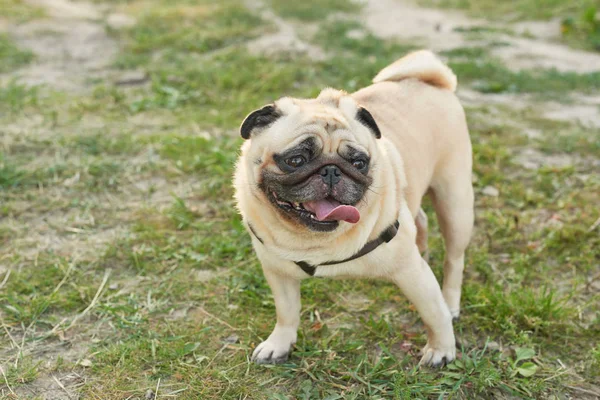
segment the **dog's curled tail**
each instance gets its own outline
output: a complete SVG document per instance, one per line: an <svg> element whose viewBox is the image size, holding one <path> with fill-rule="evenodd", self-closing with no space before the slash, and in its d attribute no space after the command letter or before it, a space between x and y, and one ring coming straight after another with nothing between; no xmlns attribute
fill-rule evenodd
<svg viewBox="0 0 600 400"><path fill-rule="evenodd" d="M409 78L415 78L431 85L446 89L455 92L457 84L457 78L450 68L441 61L429 50L419 50L421 51L412 52L381 70L373 79L374 84L385 81L398 81Z"/></svg>

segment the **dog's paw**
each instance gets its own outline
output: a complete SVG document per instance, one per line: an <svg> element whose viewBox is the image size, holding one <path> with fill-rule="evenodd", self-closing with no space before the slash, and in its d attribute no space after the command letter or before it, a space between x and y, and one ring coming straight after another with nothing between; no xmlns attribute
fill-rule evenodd
<svg viewBox="0 0 600 400"><path fill-rule="evenodd" d="M460 292L454 292L446 289L443 293L444 298L450 312L453 321L458 320L460 315Z"/></svg>
<svg viewBox="0 0 600 400"><path fill-rule="evenodd" d="M454 322L459 320L460 314L460 309L458 308L456 309L450 309L450 313L452 317L452 321Z"/></svg>
<svg viewBox="0 0 600 400"><path fill-rule="evenodd" d="M429 343L423 348L423 355L418 365L424 366L435 367L440 367L450 363L455 359L456 353L456 347L453 345L445 347L439 346L434 347L429 345Z"/></svg>
<svg viewBox="0 0 600 400"><path fill-rule="evenodd" d="M258 364L280 364L286 362L291 352L291 347L293 343L289 343L277 342L276 340L268 339L257 346L252 355L252 361Z"/></svg>

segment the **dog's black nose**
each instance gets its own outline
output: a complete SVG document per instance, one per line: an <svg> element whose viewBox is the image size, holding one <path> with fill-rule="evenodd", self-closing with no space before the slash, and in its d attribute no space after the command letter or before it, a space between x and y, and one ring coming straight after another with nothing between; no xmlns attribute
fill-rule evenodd
<svg viewBox="0 0 600 400"><path fill-rule="evenodd" d="M320 174L322 178L324 183L328 184L331 188L341 180L341 176L342 174L340 170L337 166L333 165L326 165L320 169Z"/></svg>

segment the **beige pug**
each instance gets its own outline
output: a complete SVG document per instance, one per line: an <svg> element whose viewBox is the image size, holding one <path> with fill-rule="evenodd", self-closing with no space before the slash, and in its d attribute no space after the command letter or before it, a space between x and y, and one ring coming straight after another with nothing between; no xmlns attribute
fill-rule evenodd
<svg viewBox="0 0 600 400"><path fill-rule="evenodd" d="M241 125L241 135L245 138L235 175L236 201L275 299L277 321L271 335L254 350L253 359L259 363L278 363L286 360L296 339L300 318L300 281L308 277L369 278L385 279L396 284L417 309L426 327L428 336L421 363L435 366L455 359L455 342L452 320L459 315L464 256L473 228L472 156L470 139L463 109L455 95L456 76L429 51L419 51L408 55L385 68L374 79L373 84L352 94L332 89L324 89L316 99L283 98L250 114ZM427 252L427 218L421 208L422 197L427 194L431 196L445 243L444 277L442 289L422 255Z"/></svg>

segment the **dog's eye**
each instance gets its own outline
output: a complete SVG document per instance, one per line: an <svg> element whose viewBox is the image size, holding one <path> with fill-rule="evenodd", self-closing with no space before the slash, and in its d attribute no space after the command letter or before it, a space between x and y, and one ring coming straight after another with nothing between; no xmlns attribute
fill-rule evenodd
<svg viewBox="0 0 600 400"><path fill-rule="evenodd" d="M297 168L305 164L306 160L304 156L298 155L286 159L285 162L288 166L295 168Z"/></svg>
<svg viewBox="0 0 600 400"><path fill-rule="evenodd" d="M354 160L352 163L353 167L354 167L359 170L361 170L365 168L366 167L366 163L364 160L360 160Z"/></svg>

